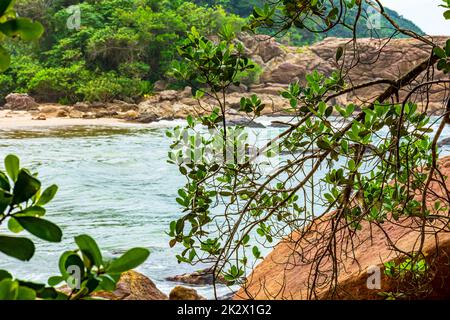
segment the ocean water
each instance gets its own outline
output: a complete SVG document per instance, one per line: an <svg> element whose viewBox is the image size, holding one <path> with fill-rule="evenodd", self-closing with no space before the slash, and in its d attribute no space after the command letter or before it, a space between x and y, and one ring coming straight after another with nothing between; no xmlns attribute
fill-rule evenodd
<svg viewBox="0 0 450 320"><path fill-rule="evenodd" d="M167 232L169 223L181 215L180 208L176 201L177 191L185 182L175 166L166 163L170 142L164 131L180 122L164 122L153 125L132 125L113 127L82 127L23 129L13 131L0 129L0 159L11 153L18 155L21 159L22 165L38 172L44 187L54 184L59 185L59 191L56 197L47 207L47 218L56 223L63 229L64 237L62 242L58 244L44 242L34 238L36 245L36 254L30 262L24 263L8 257L0 253L0 269L7 269L19 278L44 282L51 276L58 274L57 262L62 251L75 248L74 237L79 234L88 234L95 238L106 256L117 256L133 246L148 247L151 252L149 259L138 270L152 279L162 291L168 294L175 284L165 280L166 277L198 270L201 266L194 267L178 263L175 257L177 250L169 248ZM203 296L212 297L213 293L211 286L195 287ZM225 294L231 291L227 288L221 287L218 294ZM442 138L450 138L450 130L446 128ZM262 118L261 123L269 124L272 119ZM447 155L450 150L446 146L442 151ZM280 130L272 128L270 135ZM1 225L1 231L5 232L5 227ZM270 129L257 129L263 132Z"/></svg>

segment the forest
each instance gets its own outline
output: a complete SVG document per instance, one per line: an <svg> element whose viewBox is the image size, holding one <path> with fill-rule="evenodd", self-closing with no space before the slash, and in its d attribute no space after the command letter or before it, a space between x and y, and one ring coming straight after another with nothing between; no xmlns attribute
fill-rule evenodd
<svg viewBox="0 0 450 320"><path fill-rule="evenodd" d="M144 96L152 93L153 85L158 80L167 78L167 72L171 67L173 61L177 60L177 46L181 44L188 31L193 27L206 36L217 35L223 26L232 25L237 32L244 25L254 6L263 8L263 1L210 1L134 0L78 1L18 0L15 7L18 14L42 23L46 32L39 41L28 43L19 43L13 40L11 44L6 43L5 47L10 47L13 54L12 63L8 70L0 75L0 100L4 102L4 97L11 92L28 93L39 101L69 104L81 101L110 101L116 99L132 101L138 101ZM322 33L313 33L303 29L294 29L276 34L281 42L294 45L307 45L323 39L326 35ZM422 33L414 24L400 17L394 12L388 11L401 27ZM351 36L351 31L340 25L329 31L328 36L347 37ZM378 36L390 36L396 31L384 20ZM366 20L362 19L358 36L370 36ZM257 32L276 35L273 29L261 27ZM173 88L183 87L182 83L173 83ZM67 25L79 18L79 25Z"/></svg>

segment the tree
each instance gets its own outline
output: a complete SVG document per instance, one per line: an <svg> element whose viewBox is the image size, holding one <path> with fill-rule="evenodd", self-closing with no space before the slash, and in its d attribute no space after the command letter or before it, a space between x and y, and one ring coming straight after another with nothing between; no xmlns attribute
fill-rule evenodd
<svg viewBox="0 0 450 320"><path fill-rule="evenodd" d="M446 75L449 71L450 41L439 43L414 31L399 27L379 1L325 1L298 1L285 0L273 2L253 11L247 30L277 26L278 30L285 31L295 28L321 34L340 26L349 30L352 36L347 45L336 51L336 72L326 75L315 72L306 77L306 84L294 83L281 95L291 102L293 123L286 124L287 129L261 146L255 144L243 128L227 126L230 120L227 111L227 90L231 84L239 84L238 73L249 66L238 45L233 46L233 34L225 29L218 43L207 39L194 29L179 50L183 61L174 66L172 74L191 83L201 108L203 95L215 100L218 107L208 116L199 118L189 117L187 126L167 132L173 140L168 161L178 166L187 183L179 192L177 201L183 209L183 216L170 224L171 246L180 244L184 250L177 257L180 262L213 264L213 277L221 275L231 284L246 285L245 277L262 256L262 246L271 248L281 239L298 244L297 240L310 235L311 226L321 225L310 239L316 253L311 257L304 247L292 251L311 263L308 299L315 298L317 286L329 286L331 294L336 293L337 278L344 259L351 259L353 246L358 242L358 230L364 226L383 229L386 222L411 221L419 235L413 252L404 252L391 241L392 249L404 263L402 273L417 273L423 283L402 294L407 297L423 294L417 289L430 283L430 277L422 275L431 269L435 258L424 256L424 240L429 231L435 235L448 231L450 208L450 193L439 167L437 143L444 127L450 123L450 102L448 96L438 117L439 127L435 132L431 126L437 121L427 115L427 98L431 89L445 93L450 81ZM430 56L396 79L375 79L366 83L351 78L349 71L359 64L366 63L358 46L360 22L367 5L378 12L395 30L391 37L378 39L384 44L397 34L413 38L428 46ZM363 88L382 89L374 101L363 102L356 97L354 102L343 106L332 103L336 97L351 92L358 93ZM256 97L241 99L241 111L247 113L250 119L257 116L265 106ZM283 153L280 163L267 174L267 164L273 155ZM340 114L342 121L331 121L332 114ZM432 197L436 197L433 208L426 204ZM435 194L433 188L442 189L442 195ZM323 261L329 261L329 268L323 268ZM450 8L450 3L446 0L444 6Z"/></svg>

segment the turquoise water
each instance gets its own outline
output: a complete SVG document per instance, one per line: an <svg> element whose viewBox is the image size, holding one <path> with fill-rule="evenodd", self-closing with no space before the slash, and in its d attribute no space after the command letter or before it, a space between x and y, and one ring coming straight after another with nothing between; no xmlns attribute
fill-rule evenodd
<svg viewBox="0 0 450 320"><path fill-rule="evenodd" d="M177 251L169 248L166 232L170 222L180 216L180 209L175 200L178 188L184 184L183 178L175 167L166 162L169 142L165 135L166 127L152 128L148 126L134 125L116 127L78 127L54 129L45 128L30 130L10 131L0 130L0 159L11 153L17 154L21 159L22 165L37 171L44 186L56 183L60 187L57 196L48 207L48 218L62 227L64 234L63 243L51 244L37 240L37 253L30 262L24 263L0 254L0 268L9 269L16 277L37 281L46 281L49 276L58 274L57 262L61 252L65 250L75 248L73 236L84 233L94 237L100 245L106 256L117 256L133 246L147 247L152 251L148 261L137 270L153 279L162 291L168 293L176 284L165 281L165 277L194 271L200 268L177 263L175 256ZM195 288L202 294L212 298L212 288L208 286ZM446 129L442 138L450 137L450 130ZM223 294L229 292L227 288L222 288L219 292ZM444 151L447 155L450 150L446 147ZM173 126L172 122L165 126Z"/></svg>
<svg viewBox="0 0 450 320"><path fill-rule="evenodd" d="M38 172L41 180L45 186L55 183L59 186L59 192L54 200L48 207L48 218L63 228L64 238L61 244L51 244L36 240L37 253L29 263L20 263L13 259L0 254L0 268L5 268L13 272L16 277L45 282L49 276L58 274L57 261L61 252L74 247L73 236L83 233L93 236L107 255L115 256L134 246L148 247L151 251L150 259L138 270L153 279L161 290L167 293L174 284L164 281L165 277L196 270L192 267L178 264L175 258L176 251L168 248L168 238L165 233L170 222L179 216L179 207L175 200L178 188L182 185L183 181L176 168L167 163L168 142L165 136L165 129L149 129L138 126L123 128L99 128L79 127L59 129L44 129L16 132L0 131L0 159L10 153L20 156L23 165ZM198 288L200 292L209 295L211 290L206 288Z"/></svg>

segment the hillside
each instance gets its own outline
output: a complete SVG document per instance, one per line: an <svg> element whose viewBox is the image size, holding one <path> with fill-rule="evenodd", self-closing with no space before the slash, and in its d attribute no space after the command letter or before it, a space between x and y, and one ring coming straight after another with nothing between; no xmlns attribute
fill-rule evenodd
<svg viewBox="0 0 450 320"><path fill-rule="evenodd" d="M311 44L329 37L347 38L352 37L351 31L342 26L337 26L331 30L326 34L315 34L305 30L293 29L278 38L283 42L292 45L298 45ZM245 17L249 16L252 12L254 6L261 7L268 1L264 0L251 0L247 1L231 0L197 0L193 2L198 4L211 6L220 5L224 6L227 11ZM393 35L394 30L387 20L383 18L381 21L381 29L373 31L367 28L368 23L364 13L358 25L358 37L389 37ZM424 34L424 32L411 21L403 17L393 10L386 8L387 13L401 28L414 31L419 34ZM355 9L347 17L346 21L354 21ZM371 12L369 6L365 4L364 11L370 15ZM271 34L273 30L260 30L261 33ZM395 37L401 37L400 35Z"/></svg>

